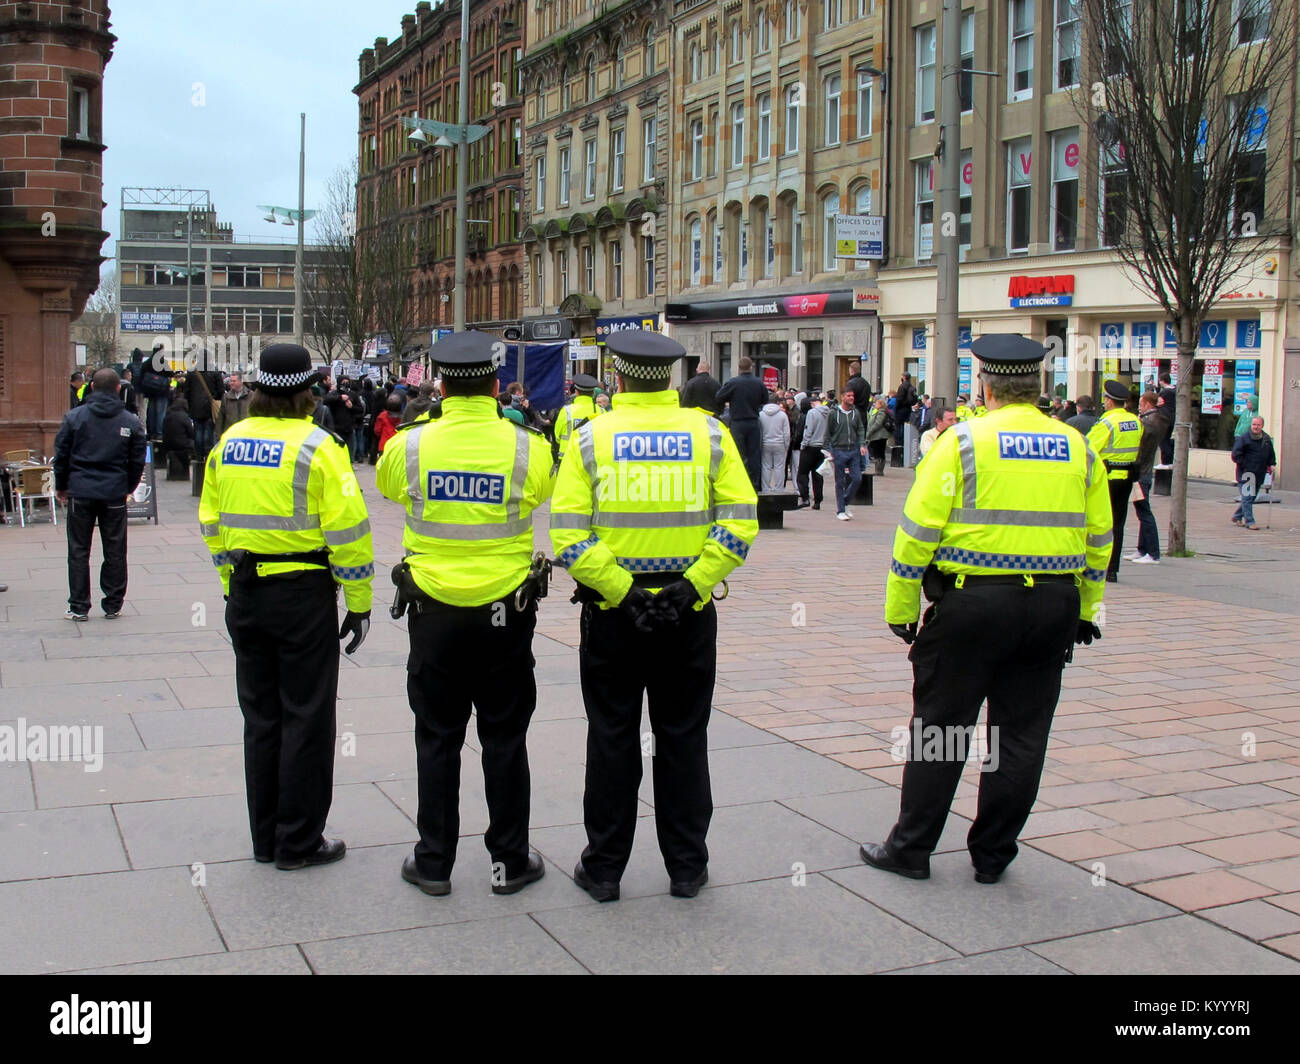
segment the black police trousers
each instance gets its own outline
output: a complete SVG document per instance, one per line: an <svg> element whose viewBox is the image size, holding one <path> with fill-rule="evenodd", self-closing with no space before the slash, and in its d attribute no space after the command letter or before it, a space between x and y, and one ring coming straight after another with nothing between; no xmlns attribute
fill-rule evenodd
<svg viewBox="0 0 1300 1064"><path fill-rule="evenodd" d="M899 818L885 846L905 867L925 868L939 840L970 746L957 738L959 728L969 737L985 698L988 703L988 756L979 775L977 813L966 842L977 871L998 873L1017 856L1017 838L1035 802L1067 652L1071 648L1079 617L1079 591L1071 581L1039 581L1035 586L968 583L964 588L948 590L919 632L909 656L914 668L914 710L909 732L911 747L904 769Z"/></svg>
<svg viewBox="0 0 1300 1064"><path fill-rule="evenodd" d="M537 607L515 612L512 596L483 607L463 608L436 603L422 612L408 611L410 646L407 689L414 716L418 780L418 840L414 852L419 875L425 879L449 880L455 860L460 826L459 807L461 753L472 708L476 711L489 820L484 842L494 865L503 866L504 878L515 878L525 872L529 855L530 775L525 736L537 702L532 645ZM494 869L494 876L502 879L502 869Z"/></svg>
<svg viewBox="0 0 1300 1064"><path fill-rule="evenodd" d="M699 611L690 611L675 628L641 634L620 611L585 604L581 618L580 677L588 724L584 817L589 842L581 858L590 877L598 882L619 882L629 859L637 820L637 802L644 757L650 757L653 775L655 815L659 846L671 881L694 879L705 869L709 857L705 841L713 810L707 751L707 728L715 682L717 617L711 601ZM643 696L648 696L651 735L642 737L641 727Z"/></svg>
<svg viewBox="0 0 1300 1064"><path fill-rule="evenodd" d="M1108 480L1114 538L1107 572L1118 574L1123 550L1123 537L1133 482L1127 478Z"/></svg>
<svg viewBox="0 0 1300 1064"><path fill-rule="evenodd" d="M246 787L254 852L258 857L293 859L309 855L319 847L332 798L339 651L336 583L327 569L266 577L232 578L225 616L235 653L237 694L243 716Z"/></svg>
<svg viewBox="0 0 1300 1064"><path fill-rule="evenodd" d="M69 607L77 614L87 614L91 606L91 593L89 563L95 524L99 525L103 559L100 569L100 587L103 594L102 607L107 614L120 611L127 589L127 508L124 497L112 500L70 497L66 516L68 551Z"/></svg>

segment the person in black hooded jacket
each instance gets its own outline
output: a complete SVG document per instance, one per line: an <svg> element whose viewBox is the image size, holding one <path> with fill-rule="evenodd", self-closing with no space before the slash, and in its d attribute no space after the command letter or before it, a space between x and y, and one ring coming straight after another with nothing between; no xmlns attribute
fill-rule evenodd
<svg viewBox="0 0 1300 1064"><path fill-rule="evenodd" d="M144 427L137 416L128 412L118 395L119 377L112 369L101 369L94 374L91 393L85 404L66 414L55 440L54 482L57 500L68 505L66 524L68 540L69 608L64 617L86 622L91 604L89 557L95 525L99 524L104 557L100 572L103 610L107 618L119 617L127 587L127 497L137 488L145 466L146 442Z"/></svg>

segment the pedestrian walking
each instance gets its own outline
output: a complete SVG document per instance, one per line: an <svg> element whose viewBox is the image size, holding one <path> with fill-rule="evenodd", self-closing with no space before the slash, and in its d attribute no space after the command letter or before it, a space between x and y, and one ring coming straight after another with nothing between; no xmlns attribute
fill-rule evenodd
<svg viewBox="0 0 1300 1064"><path fill-rule="evenodd" d="M668 385L673 363L686 353L677 341L650 331L622 331L607 338L620 388L612 412L583 426L561 462L551 513L550 535L558 560L578 582L577 600L582 602L580 660L582 691L588 722L584 815L588 844L574 870L575 883L598 901L616 900L634 839L644 752L640 730L643 697L649 701L657 835L674 897L694 897L708 878L707 830L713 813L706 736L715 680L717 625L713 591L746 557L757 532L757 499L734 440L718 420L680 405ZM643 491L646 482L660 486L654 493Z"/></svg>
<svg viewBox="0 0 1300 1064"><path fill-rule="evenodd" d="M224 394L225 386L220 373L215 370L203 370L195 368L186 374L183 387L179 392L187 401L189 414L194 424L195 450L197 457L204 458L214 445L216 437L216 419L221 409L220 402Z"/></svg>
<svg viewBox="0 0 1300 1064"><path fill-rule="evenodd" d="M1140 420L1125 409L1129 396L1128 386L1113 380L1105 382L1105 411L1089 432L1087 437L1097 454L1105 463L1107 470L1114 536L1106 581L1116 582L1122 554L1122 540L1132 486L1136 478L1142 428Z"/></svg>
<svg viewBox="0 0 1300 1064"><path fill-rule="evenodd" d="M818 469L825 459L825 451L830 408L820 400L805 399L803 429L796 480L796 484L800 500L797 507L806 508L810 506L809 479L811 475L812 495L811 509L820 510L823 499L824 480Z"/></svg>
<svg viewBox="0 0 1300 1064"><path fill-rule="evenodd" d="M1137 547L1133 554L1125 556L1126 560L1139 564L1158 564L1160 559L1159 531L1150 504L1153 484L1154 468L1160 444L1167 432L1167 421L1158 402L1158 394L1152 391L1143 394L1139 400L1139 419L1142 426L1142 433L1137 462L1137 475L1138 497L1133 500L1134 513L1138 520L1139 528Z"/></svg>
<svg viewBox="0 0 1300 1064"><path fill-rule="evenodd" d="M729 427L756 493L761 482L761 431L758 421L759 412L768 401L767 388L752 374L752 361L743 355L738 362L738 374L722 385L715 398L717 406L729 405Z"/></svg>
<svg viewBox="0 0 1300 1064"><path fill-rule="evenodd" d="M716 416L722 408L716 399L722 384L710 374L711 366L706 360L701 360L696 367L696 373L681 387L679 403L682 407L698 409L707 414Z"/></svg>
<svg viewBox="0 0 1300 1064"><path fill-rule="evenodd" d="M1253 511L1253 505L1266 476L1273 473L1277 460L1272 438L1263 431L1264 418L1257 416L1251 420L1249 431L1236 438L1232 450L1232 457L1236 465L1236 474L1239 491L1239 503L1232 516L1232 523L1252 530L1258 530Z"/></svg>
<svg viewBox="0 0 1300 1064"><path fill-rule="evenodd" d="M885 471L887 452L894 433L895 426L885 400L877 399L871 408L866 408L861 413L866 417L865 428L868 451L873 463L874 475L883 476Z"/></svg>
<svg viewBox="0 0 1300 1064"><path fill-rule="evenodd" d="M1067 418L1065 423L1082 434L1087 436L1098 420L1095 410L1095 405L1092 395L1080 395L1074 402L1076 413Z"/></svg>
<svg viewBox="0 0 1300 1064"><path fill-rule="evenodd" d="M66 414L56 436L53 466L55 495L59 503L67 503L67 526L69 599L65 618L87 622L91 603L89 560L95 525L99 526L103 557L100 571L101 605L107 619L119 617L128 586L127 547L127 501L140 482L146 459L146 435L138 416L128 412L118 395L119 376L112 368L95 371L86 401Z"/></svg>
<svg viewBox="0 0 1300 1064"><path fill-rule="evenodd" d="M831 451L835 477L837 520L851 520L853 515L848 507L855 497L861 480L864 458L867 450L865 428L860 414L854 407L854 393L846 389L840 397L839 404L831 408L827 430L828 447Z"/></svg>
<svg viewBox="0 0 1300 1064"><path fill-rule="evenodd" d="M317 427L309 418L315 403L310 387L318 379L308 350L295 344L276 344L263 349L249 417L232 426L209 454L197 518L227 596L225 619L235 654L235 684L243 717L246 788L254 858L289 871L340 860L347 852L343 841L322 836L332 797L340 639L351 637L345 652L352 655L367 639L372 599L373 553L367 509L342 439ZM339 628L336 600L341 586L348 612Z"/></svg>
<svg viewBox="0 0 1300 1064"><path fill-rule="evenodd" d="M1046 422L1035 406L1046 347L1027 338L1010 334L982 336L972 344L990 411L945 431L918 467L895 538L886 590L885 621L909 645L914 677L910 754L904 767L899 817L883 844L865 843L859 853L866 864L913 879L925 879L966 760L969 739L985 698L988 704L988 749L998 748L980 777L977 811L967 842L977 882L994 884L1017 854L1017 839L1035 801L1064 665L1074 643L1096 640L1111 534L1105 472L1085 438ZM918 632L922 586L932 603Z"/></svg>
<svg viewBox="0 0 1300 1064"><path fill-rule="evenodd" d="M226 390L221 399L221 406L216 425L216 432L218 439L232 426L248 416L252 397L252 391L245 387L242 373L237 370L229 374Z"/></svg>
<svg viewBox="0 0 1300 1064"><path fill-rule="evenodd" d="M494 336L470 330L440 340L432 354L442 374L443 409L439 419L408 424L387 445L375 471L379 492L405 506L404 558L394 577L408 612L409 648L407 692L414 716L418 780L417 843L401 867L402 878L433 897L449 895L459 836L460 756L472 711L476 713L489 815L484 841L493 862L491 884L494 894L512 894L544 876L543 859L529 849L530 778L525 736L537 702L532 645L538 598L545 593L545 570L533 567L533 512L552 495L553 457L545 436L499 415Z"/></svg>

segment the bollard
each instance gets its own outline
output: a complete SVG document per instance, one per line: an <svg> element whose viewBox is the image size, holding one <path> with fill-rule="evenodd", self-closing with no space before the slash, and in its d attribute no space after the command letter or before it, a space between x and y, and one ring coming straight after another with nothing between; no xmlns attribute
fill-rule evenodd
<svg viewBox="0 0 1300 1064"><path fill-rule="evenodd" d="M203 487L205 468L205 463L203 459L195 458L190 462L190 469L192 490L191 492L192 496L197 497L201 496Z"/></svg>

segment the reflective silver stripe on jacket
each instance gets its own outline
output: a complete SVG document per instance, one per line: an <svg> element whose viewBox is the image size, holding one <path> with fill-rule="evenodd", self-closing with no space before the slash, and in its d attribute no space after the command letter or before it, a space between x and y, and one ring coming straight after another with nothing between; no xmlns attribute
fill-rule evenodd
<svg viewBox="0 0 1300 1064"><path fill-rule="evenodd" d="M963 506L971 510L975 509L977 494L976 465L974 444L971 425L968 421L959 423L950 430L956 432L963 477Z"/></svg>
<svg viewBox="0 0 1300 1064"><path fill-rule="evenodd" d="M1028 527L1086 527L1086 516L1082 513L1008 510L1004 509L973 509L960 508L952 510L950 520L955 523Z"/></svg>
<svg viewBox="0 0 1300 1064"><path fill-rule="evenodd" d="M404 442L405 452L405 462L408 485L407 490L408 496L416 507L421 507L423 503L423 490L420 479L419 464L419 438L423 428L405 430L406 438Z"/></svg>
<svg viewBox="0 0 1300 1064"><path fill-rule="evenodd" d="M408 514L406 518L406 528L419 535L435 538L458 540L485 540L511 538L522 534L531 530L531 518L520 518L502 523L464 524L433 522L420 519Z"/></svg>
<svg viewBox="0 0 1300 1064"><path fill-rule="evenodd" d="M252 515L221 512L220 517L221 525L229 529L280 531L303 531L321 528L319 514L297 516Z"/></svg>
<svg viewBox="0 0 1300 1064"><path fill-rule="evenodd" d="M201 535L206 537L218 535L220 531L220 524L209 524L199 523Z"/></svg>
<svg viewBox="0 0 1300 1064"><path fill-rule="evenodd" d="M712 510L681 512L630 512L604 513L593 517L592 524L607 528L682 528L704 526L713 524L714 514Z"/></svg>
<svg viewBox="0 0 1300 1064"><path fill-rule="evenodd" d="M942 530L929 528L921 525L911 519L904 514L900 522L899 527L912 538L922 542L936 543L940 542Z"/></svg>
<svg viewBox="0 0 1300 1064"><path fill-rule="evenodd" d="M327 544L332 546L349 544L370 533L370 524L368 518L349 528L337 530L324 530L324 536Z"/></svg>
<svg viewBox="0 0 1300 1064"><path fill-rule="evenodd" d="M526 483L530 452L529 432L525 430L516 430L516 447L508 497L506 501L506 518L508 523L516 521L520 518L520 509Z"/></svg>
<svg viewBox="0 0 1300 1064"><path fill-rule="evenodd" d="M588 530L591 525L591 516L587 514L569 513L560 513L550 515L549 528L554 529Z"/></svg>
<svg viewBox="0 0 1300 1064"><path fill-rule="evenodd" d="M742 520L757 520L757 506L753 504L725 504L714 507L714 516L716 520L725 520L729 519Z"/></svg>
<svg viewBox="0 0 1300 1064"><path fill-rule="evenodd" d="M308 488L312 464L316 451L321 444L332 439L329 433L315 426L301 444L295 460L292 478L293 512L291 516L231 513L223 512L219 514L219 525L233 529L277 531L306 531L320 528L320 515L308 513Z"/></svg>

